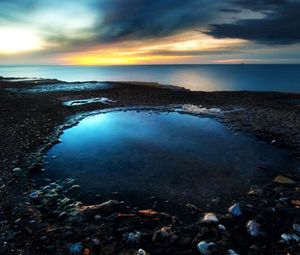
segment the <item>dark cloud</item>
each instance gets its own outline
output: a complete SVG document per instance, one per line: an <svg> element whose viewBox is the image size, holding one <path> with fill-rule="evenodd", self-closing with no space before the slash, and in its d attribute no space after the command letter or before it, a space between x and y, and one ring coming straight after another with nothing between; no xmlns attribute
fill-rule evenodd
<svg viewBox="0 0 300 255"><path fill-rule="evenodd" d="M213 2L208 0L191 0L187 1L179 0L114 0L110 1L103 1L98 4L99 11L103 12L103 16L99 21L99 25L96 29L100 41L114 41L122 39L143 39L167 36L186 29L201 27L206 24L215 16L216 16L217 10L216 6L220 6L220 3Z"/></svg>
<svg viewBox="0 0 300 255"><path fill-rule="evenodd" d="M207 33L208 34L216 38L237 38L249 40L267 44L291 44L300 42L300 1L269 0L256 1L246 0L234 1L235 6L241 8L264 13L265 17L258 19L241 19L229 24L217 24L211 25Z"/></svg>
<svg viewBox="0 0 300 255"><path fill-rule="evenodd" d="M0 0L0 26L5 23L1 24L1 20L7 20L35 27L46 42L50 42L54 46L47 50L55 52L71 51L100 44L122 41L141 40L164 37L186 31L207 31L206 33L216 38L239 38L269 44L288 44L300 42L300 0L226 0L222 1L202 0L76 0ZM33 19L35 13L48 8L54 11L53 15L55 16L55 8L62 10L75 4L81 6L97 19L92 25L69 33L62 24L39 24L38 20ZM242 15L245 10L264 14L263 18L256 18L254 13L248 12L247 18L241 19Z"/></svg>

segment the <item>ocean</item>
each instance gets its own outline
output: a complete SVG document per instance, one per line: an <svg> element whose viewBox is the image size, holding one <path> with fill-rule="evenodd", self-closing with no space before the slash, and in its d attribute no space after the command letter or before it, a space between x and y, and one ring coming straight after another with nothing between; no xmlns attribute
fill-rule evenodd
<svg viewBox="0 0 300 255"><path fill-rule="evenodd" d="M0 66L0 76L9 77L26 77L49 78L54 78L65 81L126 81L130 81L157 82L163 84L174 85L184 87L196 91L240 91L244 90L251 91L269 91L292 92L300 93L300 64L237 64L235 65L145 65L123 66L73 66L51 65L8 66Z"/></svg>

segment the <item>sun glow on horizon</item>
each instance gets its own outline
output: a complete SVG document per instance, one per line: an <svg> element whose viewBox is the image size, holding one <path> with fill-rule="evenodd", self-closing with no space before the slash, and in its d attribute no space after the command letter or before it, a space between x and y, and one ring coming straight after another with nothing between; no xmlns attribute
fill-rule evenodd
<svg viewBox="0 0 300 255"><path fill-rule="evenodd" d="M246 42L244 40L236 39L216 39L197 32L189 32L175 35L164 38L147 40L142 42L134 41L127 43L118 43L107 45L98 46L79 52L72 52L61 57L61 62L65 64L78 65L123 65L146 64L154 64L173 63L177 61L185 61L197 56L200 58L207 53L212 54L215 52L217 53L229 47L234 47L236 48Z"/></svg>
<svg viewBox="0 0 300 255"><path fill-rule="evenodd" d="M26 30L18 28L0 28L0 54L14 54L22 52L31 51L42 49L42 43L38 36L32 31L30 30Z"/></svg>

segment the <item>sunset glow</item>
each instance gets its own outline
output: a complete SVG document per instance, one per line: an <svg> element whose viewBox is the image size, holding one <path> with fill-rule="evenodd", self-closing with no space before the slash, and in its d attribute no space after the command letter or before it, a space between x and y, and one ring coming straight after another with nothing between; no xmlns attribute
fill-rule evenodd
<svg viewBox="0 0 300 255"><path fill-rule="evenodd" d="M20 52L31 51L39 50L42 48L41 41L32 31L14 28L0 28L0 54L15 54Z"/></svg>
<svg viewBox="0 0 300 255"><path fill-rule="evenodd" d="M276 4L263 1L259 4L240 1L215 1L201 0L179 1L175 0L168 2L157 0L150 1L146 0L124 0L120 1L100 0L59 1L55 0L34 1L4 0L0 2L0 64L41 64L94 65L170 64L237 63L299 63L300 55L298 35L300 30L299 25L288 20L298 15L296 11L300 4L295 1L288 0L283 2L281 8L277 8Z"/></svg>

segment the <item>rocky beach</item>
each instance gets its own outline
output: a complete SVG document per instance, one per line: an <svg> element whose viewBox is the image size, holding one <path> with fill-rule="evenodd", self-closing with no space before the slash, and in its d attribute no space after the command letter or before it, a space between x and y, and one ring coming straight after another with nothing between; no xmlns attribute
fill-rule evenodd
<svg viewBox="0 0 300 255"><path fill-rule="evenodd" d="M163 210L159 207L155 196L149 198L150 206L143 208L127 204L126 201L120 200L118 194L112 194L110 199L99 204L84 204L77 200L77 194L81 188L74 179L56 180L44 180L41 187L32 175L43 170L43 156L50 147L59 142L59 137L66 128L76 125L84 117L101 112L151 109L158 111L173 111L216 119L235 133L251 134L261 141L287 150L293 159L300 161L300 94L294 93L237 91L211 92L192 91L182 88L150 83L118 82L87 82L69 83L57 80L8 78L0 77L1 146L0 205L0 254L82 254L86 255L99 254L207 254L247 254L251 255L262 254L300 254L300 169L276 169L276 173L259 165L254 171L260 171L269 178L269 183L261 187L253 186L237 200L233 199L225 207L217 197L205 206L191 203L180 207L181 215L175 210ZM188 215L189 221L183 215Z"/></svg>

